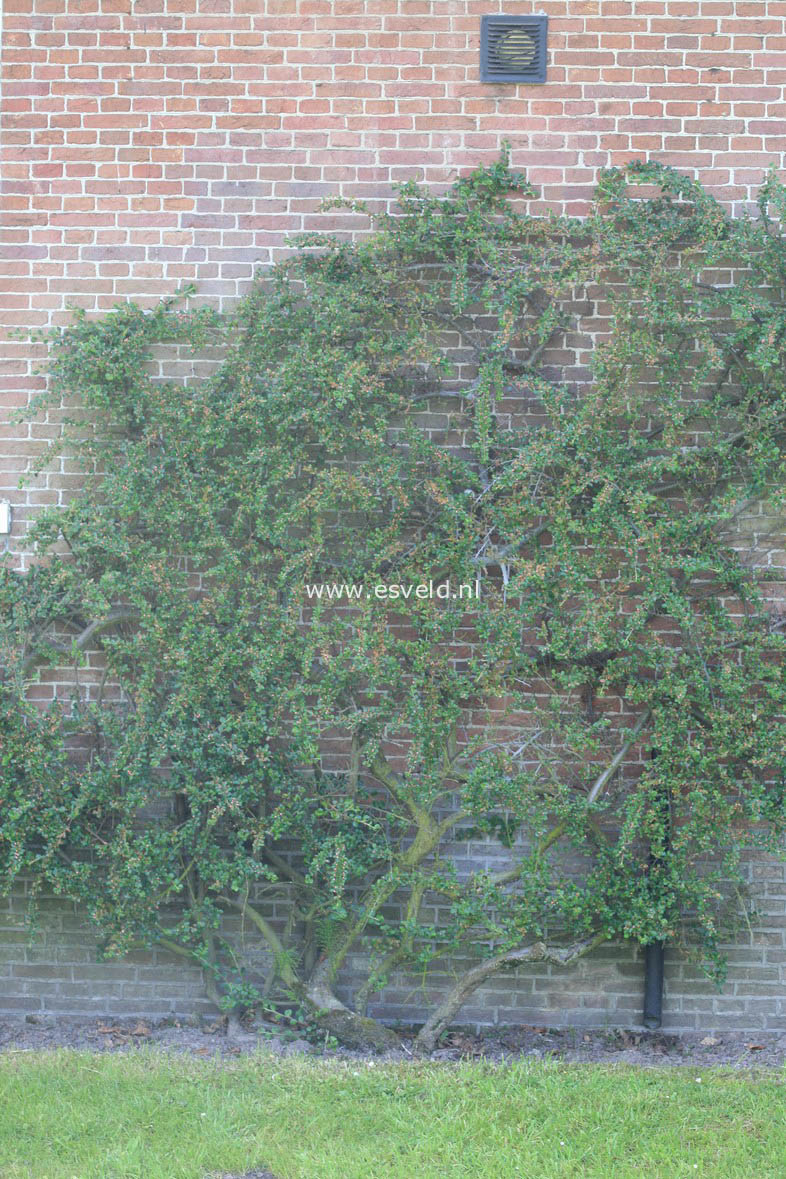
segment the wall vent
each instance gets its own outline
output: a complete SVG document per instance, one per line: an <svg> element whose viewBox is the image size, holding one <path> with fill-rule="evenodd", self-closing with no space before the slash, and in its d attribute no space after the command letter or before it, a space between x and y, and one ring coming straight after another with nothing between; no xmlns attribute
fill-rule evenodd
<svg viewBox="0 0 786 1179"><path fill-rule="evenodd" d="M488 15L481 18L481 49L480 78L483 83L543 83L546 79L546 49L548 16L544 15L522 16Z"/></svg>

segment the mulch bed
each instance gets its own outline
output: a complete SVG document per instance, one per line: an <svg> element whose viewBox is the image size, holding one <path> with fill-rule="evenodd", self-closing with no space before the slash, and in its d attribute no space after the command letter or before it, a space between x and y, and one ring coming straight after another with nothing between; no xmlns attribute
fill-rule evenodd
<svg viewBox="0 0 786 1179"><path fill-rule="evenodd" d="M781 1069L786 1063L786 1034L775 1032L698 1032L681 1035L633 1029L563 1029L533 1026L518 1026L480 1031L458 1030L448 1033L432 1055L432 1060L480 1059L498 1061L532 1058L564 1060L570 1062L621 1063L650 1067L682 1066ZM200 1057L236 1057L260 1050L279 1056L310 1055L341 1059L363 1059L362 1054L341 1049L324 1052L302 1039L284 1037L274 1024L257 1024L242 1034L228 1034L223 1019L162 1020L97 1018L87 1019L56 1018L36 1015L18 1019L0 1019L0 1052L20 1052L64 1047L104 1053L132 1051L141 1044ZM387 1055L387 1059L414 1060L412 1045L414 1028L401 1031L401 1050ZM254 1179L267 1173L254 1173Z"/></svg>

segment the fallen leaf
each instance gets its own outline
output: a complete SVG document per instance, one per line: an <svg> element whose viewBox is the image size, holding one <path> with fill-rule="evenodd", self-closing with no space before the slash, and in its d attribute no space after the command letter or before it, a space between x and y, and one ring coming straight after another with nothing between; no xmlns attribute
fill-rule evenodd
<svg viewBox="0 0 786 1179"><path fill-rule="evenodd" d="M706 1047L713 1047L717 1045L720 1041L716 1038L712 1036L706 1036L700 1041L700 1045Z"/></svg>
<svg viewBox="0 0 786 1179"><path fill-rule="evenodd" d="M150 1026L140 1020L130 1033L133 1036L148 1036L151 1034L151 1030Z"/></svg>
<svg viewBox="0 0 786 1179"><path fill-rule="evenodd" d="M760 1051L765 1049L765 1045L753 1043L749 1043L747 1046L748 1050L753 1051Z"/></svg>

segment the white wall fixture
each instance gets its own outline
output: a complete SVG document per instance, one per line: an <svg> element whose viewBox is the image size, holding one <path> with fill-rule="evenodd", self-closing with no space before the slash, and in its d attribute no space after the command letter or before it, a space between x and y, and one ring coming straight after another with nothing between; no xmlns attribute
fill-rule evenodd
<svg viewBox="0 0 786 1179"><path fill-rule="evenodd" d="M11 506L8 501L0 501L0 535L8 535L11 530L11 521L12 517Z"/></svg>

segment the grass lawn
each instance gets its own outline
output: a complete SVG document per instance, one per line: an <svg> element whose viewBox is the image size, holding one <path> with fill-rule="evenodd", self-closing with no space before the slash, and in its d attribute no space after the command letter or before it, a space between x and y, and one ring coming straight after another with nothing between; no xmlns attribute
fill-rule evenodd
<svg viewBox="0 0 786 1179"><path fill-rule="evenodd" d="M273 1058L266 1054L221 1063L169 1056L148 1050L128 1055L10 1053L0 1056L0 1176L4 1179L200 1179L213 1172L269 1168L281 1179L553 1179L565 1176L622 1179L629 1176L764 1179L786 1176L786 1088L780 1075L759 1077L683 1068L658 1071L542 1063L510 1065L376 1065Z"/></svg>

